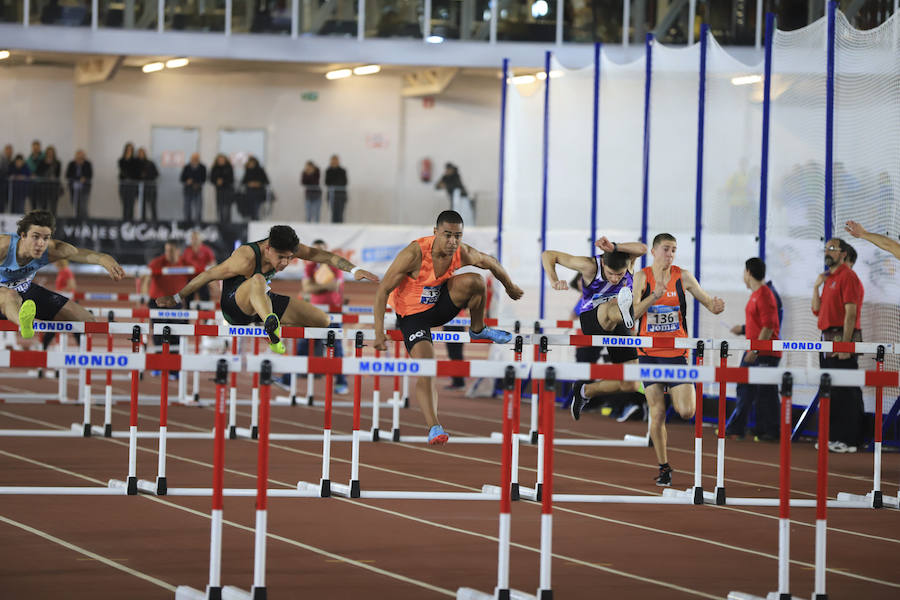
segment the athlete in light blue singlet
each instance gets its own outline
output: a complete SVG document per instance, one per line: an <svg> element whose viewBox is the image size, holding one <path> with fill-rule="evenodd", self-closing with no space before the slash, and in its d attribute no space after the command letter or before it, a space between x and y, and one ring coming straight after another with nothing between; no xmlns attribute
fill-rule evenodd
<svg viewBox="0 0 900 600"><path fill-rule="evenodd" d="M108 254L78 248L51 237L55 227L55 219L51 212L41 210L28 212L18 223L16 233L0 234L0 254L3 258L0 268L0 314L18 325L23 338L30 338L34 335L33 320L94 321L93 315L85 309L67 298L34 283L33 279L37 271L52 262L62 259L67 259L72 262L102 265L114 280L119 280L125 276L122 267Z"/></svg>

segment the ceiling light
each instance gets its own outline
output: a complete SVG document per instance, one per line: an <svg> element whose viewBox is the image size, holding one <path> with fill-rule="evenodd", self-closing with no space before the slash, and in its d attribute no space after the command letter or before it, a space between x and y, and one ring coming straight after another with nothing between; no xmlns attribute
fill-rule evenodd
<svg viewBox="0 0 900 600"><path fill-rule="evenodd" d="M333 80L345 78L352 76L353 71L347 67L346 69L341 69L330 71L325 74L326 79Z"/></svg>
<svg viewBox="0 0 900 600"><path fill-rule="evenodd" d="M523 75L519 76L515 76L510 79L510 82L515 85L524 85L534 83L536 80L535 76L531 75Z"/></svg>
<svg viewBox="0 0 900 600"><path fill-rule="evenodd" d="M189 65L189 59L185 58L176 58L166 61L165 66L170 69L179 68Z"/></svg>
<svg viewBox="0 0 900 600"><path fill-rule="evenodd" d="M353 68L353 74L358 75L366 75L378 73L381 69L380 65L366 65Z"/></svg>
<svg viewBox="0 0 900 600"><path fill-rule="evenodd" d="M431 35L427 37L425 41L428 43L437 44L441 43L445 40L442 36L436 35Z"/></svg>
<svg viewBox="0 0 900 600"><path fill-rule="evenodd" d="M0 60L2 60L6 59L10 56L10 52L7 50L0 50Z"/></svg>
<svg viewBox="0 0 900 600"><path fill-rule="evenodd" d="M547 15L549 11L549 3L545 0L536 0L531 6L531 14L533 18L538 18L543 17Z"/></svg>
<svg viewBox="0 0 900 600"><path fill-rule="evenodd" d="M165 65L161 62L155 62L146 64L141 68L144 73L150 73L163 70Z"/></svg>
<svg viewBox="0 0 900 600"><path fill-rule="evenodd" d="M758 83L762 81L762 75L748 75L744 76L735 77L731 79L731 83L736 86L753 84Z"/></svg>

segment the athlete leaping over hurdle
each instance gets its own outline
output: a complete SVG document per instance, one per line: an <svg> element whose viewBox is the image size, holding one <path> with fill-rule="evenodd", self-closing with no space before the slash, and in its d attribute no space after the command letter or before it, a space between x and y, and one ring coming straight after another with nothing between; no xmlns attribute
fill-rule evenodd
<svg viewBox="0 0 900 600"><path fill-rule="evenodd" d="M469 265L489 270L504 287L509 297L516 301L524 293L513 281L495 258L462 243L463 221L458 212L447 210L438 215L433 235L415 240L402 250L393 261L376 293L374 307L375 349L387 350L384 323L385 306L389 301L397 316L397 326L402 332L407 350L413 359L427 359L435 357L430 328L442 325L453 319L464 307L470 311L470 339L485 339L497 343L508 343L513 336L508 332L484 327L484 317L486 293L483 277L477 273L453 274L456 269ZM445 443L449 437L437 420L437 395L433 377L418 377L415 392L429 430L428 443L432 445Z"/></svg>
<svg viewBox="0 0 900 600"><path fill-rule="evenodd" d="M221 310L227 322L233 325L245 325L262 321L272 351L282 354L286 351L280 336L282 324L289 326L328 327L330 319L326 313L304 300L270 292L269 281L280 271L284 269L296 258L330 265L350 273L357 280L379 281L377 276L328 251L302 244L293 228L283 225L272 226L267 239L241 245L224 261L197 275L174 296L164 296L155 300L160 307L174 307L184 298L214 281L223 280Z"/></svg>
<svg viewBox="0 0 900 600"><path fill-rule="evenodd" d="M121 280L125 274L122 268L113 257L107 254L79 248L52 238L55 227L55 217L47 210L32 210L17 222L17 233L0 234L0 256L4 257L0 269L0 310L6 318L18 325L22 338L30 338L34 336L33 319L87 322L95 320L91 313L68 298L32 282L37 271L52 262L63 259L78 263L96 264L105 268L113 280Z"/></svg>

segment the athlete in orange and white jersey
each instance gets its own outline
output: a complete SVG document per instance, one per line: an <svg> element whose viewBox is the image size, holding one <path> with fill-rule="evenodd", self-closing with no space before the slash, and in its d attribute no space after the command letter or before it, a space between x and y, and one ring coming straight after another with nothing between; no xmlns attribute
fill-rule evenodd
<svg viewBox="0 0 900 600"><path fill-rule="evenodd" d="M645 298L661 285L665 287L665 293L644 312L635 310L634 318L639 320L639 335L655 337L687 337L686 293L689 293L715 315L724 311L724 301L705 292L691 273L673 264L677 246L675 237L667 233L661 233L654 238L651 250L654 262L634 275L634 297ZM655 484L662 486L671 485L672 470L667 461L664 390L668 388L674 406L683 419L689 419L694 415L696 404L695 385L680 382L644 381L645 392L650 414L650 434L659 465L659 473ZM638 359L641 364L675 364L686 365L688 352L682 349L642 349Z"/></svg>
<svg viewBox="0 0 900 600"><path fill-rule="evenodd" d="M429 359L435 357L430 328L443 325L452 319L465 307L470 315L470 338L475 339L487 339L497 343L508 343L512 337L508 332L484 327L486 291L483 277L477 273L454 274L455 270L469 265L489 270L504 287L510 298L517 301L523 293L495 258L462 243L463 220L457 212L448 210L439 214L432 236L420 238L412 242L398 254L387 271L377 291L373 307L374 312L375 348L383 351L387 349L384 327L384 314L388 300L397 315L397 326L402 331L406 347L411 357L417 359ZM433 377L419 377L416 383L415 393L429 429L428 444L444 444L449 438L437 420L437 397Z"/></svg>

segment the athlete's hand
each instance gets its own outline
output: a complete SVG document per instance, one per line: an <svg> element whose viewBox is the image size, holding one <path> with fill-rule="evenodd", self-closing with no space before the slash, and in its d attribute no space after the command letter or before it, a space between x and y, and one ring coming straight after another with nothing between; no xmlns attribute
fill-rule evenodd
<svg viewBox="0 0 900 600"><path fill-rule="evenodd" d="M505 288L507 294L511 299L516 300L520 299L524 293L522 289L518 286L511 283L510 286Z"/></svg>
<svg viewBox="0 0 900 600"><path fill-rule="evenodd" d="M379 331L375 333L374 349L381 351L387 351L386 335L385 335L384 331Z"/></svg>
<svg viewBox="0 0 900 600"><path fill-rule="evenodd" d="M168 296L164 296L156 299L157 306L164 308L168 308L175 307L176 303L173 297L170 295Z"/></svg>
<svg viewBox="0 0 900 600"><path fill-rule="evenodd" d="M360 269L354 274L354 279L358 281L363 279L368 280L373 282L377 282L380 280L378 276L366 270Z"/></svg>
<svg viewBox="0 0 900 600"><path fill-rule="evenodd" d="M109 255L103 255L100 259L98 264L99 264L106 269L113 280L118 281L125 277L125 272L119 263Z"/></svg>
<svg viewBox="0 0 900 600"><path fill-rule="evenodd" d="M724 311L725 305L724 300L718 297L712 297L712 303L711 312L714 314L719 314Z"/></svg>
<svg viewBox="0 0 900 600"><path fill-rule="evenodd" d="M595 242L595 246L604 251L605 252L614 252L615 246L605 235Z"/></svg>
<svg viewBox="0 0 900 600"><path fill-rule="evenodd" d="M758 357L758 351L752 350L746 353L744 357L744 363L749 365L756 364Z"/></svg>
<svg viewBox="0 0 900 600"><path fill-rule="evenodd" d="M552 289L562 291L570 289L569 288L567 282L564 280L559 280L553 283L552 284Z"/></svg>
<svg viewBox="0 0 900 600"><path fill-rule="evenodd" d="M858 238L863 236L867 233L866 229L857 222L852 220L848 220L845 225L845 231Z"/></svg>

